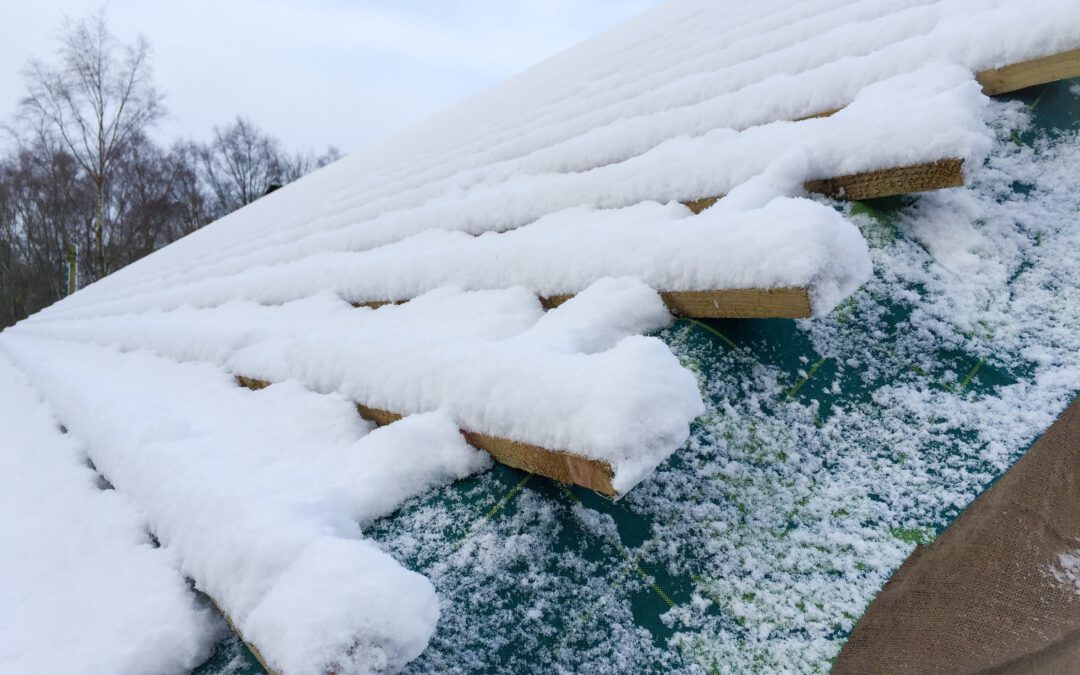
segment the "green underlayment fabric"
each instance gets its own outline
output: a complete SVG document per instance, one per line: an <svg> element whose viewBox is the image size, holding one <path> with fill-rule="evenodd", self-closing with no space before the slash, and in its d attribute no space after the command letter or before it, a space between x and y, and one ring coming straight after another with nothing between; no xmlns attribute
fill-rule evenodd
<svg viewBox="0 0 1080 675"><path fill-rule="evenodd" d="M1080 194L1051 190L1073 160L1057 146L1080 147L1080 82L1070 81L1026 91L996 112L999 143L973 190L844 206L873 247L877 277L828 319L813 322L680 320L660 335L700 380L710 411L695 423L691 441L654 475L619 503L502 466L414 501L366 532L405 565L430 577L444 601L440 626L428 649L407 672L826 672L869 601L918 543L928 543L1013 463L1075 395L1080 371L1062 366L1080 327L1080 241ZM223 640L199 675L263 672L237 639ZM966 223L939 223L946 236L926 230L942 207L968 217ZM1014 171L1043 162L1048 175L1014 176ZM966 246L995 265L949 254ZM971 242L972 225L994 243Z"/></svg>

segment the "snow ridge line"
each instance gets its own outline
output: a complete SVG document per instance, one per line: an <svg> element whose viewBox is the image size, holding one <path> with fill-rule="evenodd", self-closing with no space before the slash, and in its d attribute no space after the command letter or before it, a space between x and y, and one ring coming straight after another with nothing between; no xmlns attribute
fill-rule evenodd
<svg viewBox="0 0 1080 675"><path fill-rule="evenodd" d="M9 345L73 416L71 424L90 435L88 446L102 452L103 468L120 467L115 482L147 513L163 546L180 557L182 568L226 615L246 644L256 644L264 661L281 673L315 675L399 669L420 654L433 632L440 612L436 592L427 578L407 570L362 535L362 528L396 509L402 500L491 466L488 457L467 446L444 414L417 415L391 429L372 431L340 397L315 394L289 383L264 394L230 394L236 387L221 371L207 364L180 363L151 354L12 336ZM311 430L292 421L293 415L319 427ZM373 606L391 608L372 616Z"/></svg>
<svg viewBox="0 0 1080 675"><path fill-rule="evenodd" d="M108 599L79 591L75 600L65 594L62 609L65 619L53 618L48 627L48 657L25 634L26 625L37 625L59 609L49 603L56 590L34 592L31 607L15 604L27 613L17 621L14 652L0 643L8 667L17 669L30 663L42 672L69 666L72 657L93 671L140 674L183 672L205 659L220 630L220 623L211 620L205 605L210 600L165 557L157 537L143 515L129 505L126 493L119 491L93 461L83 441L73 435L55 411L51 402L0 340L0 369L15 377L3 380L0 389L9 386L34 397L54 426L57 437L72 448L69 465L63 458L43 451L63 448L39 448L37 470L51 476L48 504L30 513L34 529L49 540L63 540L65 548L56 558L42 562L33 572L35 581L47 580L62 569L61 594L67 584L90 583L105 589ZM13 530L5 524L7 550L21 557L32 557L35 552L17 524ZM139 612L116 611L125 604L114 593L125 590L136 593ZM79 528L78 534L66 533L47 520L50 512ZM129 641L143 639L153 645L154 654L151 658L130 649ZM75 478L84 470L93 477L92 483L56 483L58 478ZM7 582L20 584L18 563L12 568L5 564ZM69 645L60 663L55 661L54 639ZM8 461L18 456L18 432L12 446L2 459ZM91 499L73 512L79 487ZM89 548L83 548L87 534L100 535ZM80 651L79 644L93 639L90 654ZM94 639L94 635L116 634L115 641ZM37 424L23 414L14 424ZM92 619L93 627L80 623L79 618ZM130 549L123 549L124 536L129 537ZM50 463L60 459L60 473ZM78 555L79 569L69 568ZM18 400L9 402L18 411ZM0 623L11 625L2 615ZM46 441L44 434L34 437Z"/></svg>

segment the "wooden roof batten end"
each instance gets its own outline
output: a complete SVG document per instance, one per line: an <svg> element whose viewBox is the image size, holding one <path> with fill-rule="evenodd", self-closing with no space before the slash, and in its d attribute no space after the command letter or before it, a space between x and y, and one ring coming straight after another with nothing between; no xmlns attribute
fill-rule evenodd
<svg viewBox="0 0 1080 675"><path fill-rule="evenodd" d="M606 462L570 452L550 449L505 438L464 430L460 430L469 444L488 453L499 463L553 479L563 483L578 485L612 498L619 496L612 483L614 475L613 467ZM357 403L356 407L360 416L380 426L391 424L401 419L402 414ZM270 386L273 382L241 375L234 375L238 385L257 391Z"/></svg>
<svg viewBox="0 0 1080 675"><path fill-rule="evenodd" d="M614 470L608 463L566 451L552 450L538 446L491 435L461 430L465 439L470 445L486 452L501 464L553 479L562 483L578 485L609 497L619 496L612 484ZM390 424L402 418L400 414L357 403L358 413L364 418L380 426Z"/></svg>
<svg viewBox="0 0 1080 675"><path fill-rule="evenodd" d="M234 376L236 381L239 386L255 391L261 390L271 386L272 382L255 378L252 378L238 374Z"/></svg>
<svg viewBox="0 0 1080 675"><path fill-rule="evenodd" d="M686 318L711 318L742 319L785 318L789 319L808 318L813 315L809 289L800 287L781 287L777 288L721 289L690 291L660 291L661 298L675 316ZM572 293L538 297L545 310L555 309L576 296ZM402 304L409 300L353 303L355 307L377 309L385 306Z"/></svg>
<svg viewBox="0 0 1080 675"><path fill-rule="evenodd" d="M803 186L806 191L848 201L858 201L964 186L963 159L955 158L945 158L928 162L806 181ZM681 202L697 216L718 202L723 196L713 196Z"/></svg>
<svg viewBox="0 0 1080 675"><path fill-rule="evenodd" d="M849 201L859 201L964 186L963 158L948 158L924 163L864 172L825 179L807 181L804 185L806 191Z"/></svg>
<svg viewBox="0 0 1080 675"><path fill-rule="evenodd" d="M746 289L723 289L696 291L663 291L659 294L673 315L685 318L726 318L730 319L767 318L808 318L813 315L809 290L801 287ZM541 297L541 304L548 310L553 309L573 298L573 293Z"/></svg>
<svg viewBox="0 0 1080 675"><path fill-rule="evenodd" d="M995 96L1012 92L1029 87L1080 76L1080 48L1070 50L977 73L976 78L986 95Z"/></svg>

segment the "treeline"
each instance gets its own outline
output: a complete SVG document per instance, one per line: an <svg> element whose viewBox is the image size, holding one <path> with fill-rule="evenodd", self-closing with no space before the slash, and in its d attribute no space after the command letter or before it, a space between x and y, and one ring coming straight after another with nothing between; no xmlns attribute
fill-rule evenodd
<svg viewBox="0 0 1080 675"><path fill-rule="evenodd" d="M151 78L148 46L144 40L122 45L109 31L102 12L64 27L56 64L32 60L24 70L27 92L8 131L10 149L0 157L0 328L12 324L65 296L72 287L81 287L120 268L340 156L332 147L321 155L285 152L276 140L242 117L214 131L207 142L179 141L166 148L150 138L149 131L167 112Z"/></svg>

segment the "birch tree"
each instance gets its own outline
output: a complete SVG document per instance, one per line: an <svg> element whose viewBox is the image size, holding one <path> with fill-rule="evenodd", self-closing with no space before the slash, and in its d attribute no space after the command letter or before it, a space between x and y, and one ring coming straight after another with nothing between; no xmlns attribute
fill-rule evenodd
<svg viewBox="0 0 1080 675"><path fill-rule="evenodd" d="M131 44L121 44L108 29L104 11L76 22L65 22L56 65L33 59L24 70L28 93L20 105L22 112L34 126L54 136L88 176L94 188L93 251L97 278L109 273L105 241L110 214L108 198L116 164L133 143L164 115L162 99L151 79L148 42L140 36Z"/></svg>

